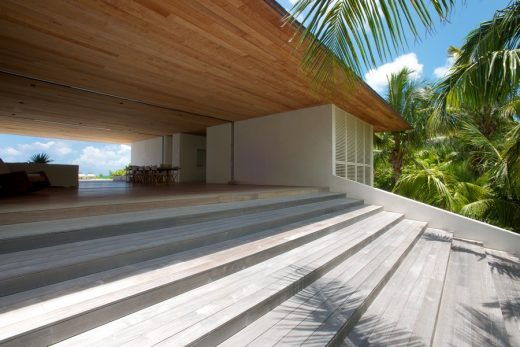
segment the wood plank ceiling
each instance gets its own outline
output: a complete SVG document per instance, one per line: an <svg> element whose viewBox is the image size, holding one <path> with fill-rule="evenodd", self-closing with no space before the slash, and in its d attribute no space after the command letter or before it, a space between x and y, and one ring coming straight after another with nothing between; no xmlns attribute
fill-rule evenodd
<svg viewBox="0 0 520 347"><path fill-rule="evenodd" d="M409 126L374 92L361 82L356 89L340 84L331 93L321 94L311 87L310 79L299 71L299 53L289 41L296 29L291 26L281 26L282 12L263 0L53 0L1 0L0 8L0 132L125 143L178 132L202 134L208 126L328 103L332 103L374 125L375 131L404 129Z"/></svg>

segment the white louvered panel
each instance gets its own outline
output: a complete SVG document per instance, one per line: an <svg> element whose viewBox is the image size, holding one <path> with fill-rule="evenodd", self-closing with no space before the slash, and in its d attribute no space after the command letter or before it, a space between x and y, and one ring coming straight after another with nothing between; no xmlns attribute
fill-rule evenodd
<svg viewBox="0 0 520 347"><path fill-rule="evenodd" d="M372 185L372 168L368 166L366 166L364 171L365 171L364 183L368 185Z"/></svg>
<svg viewBox="0 0 520 347"><path fill-rule="evenodd" d="M371 165L371 160L372 150L371 146L372 142L372 134L370 125L366 124L365 123L364 130L365 144L364 148L365 148L364 152L365 156L364 163L367 165Z"/></svg>
<svg viewBox="0 0 520 347"><path fill-rule="evenodd" d="M354 163L356 162L356 120L354 117L350 116L346 116L347 123L346 125L346 129L347 137L346 135L347 153L347 162Z"/></svg>
<svg viewBox="0 0 520 347"><path fill-rule="evenodd" d="M362 121L358 120L356 122L356 163L359 164L364 164L364 149L365 145L364 143L365 138L364 125Z"/></svg>
<svg viewBox="0 0 520 347"><path fill-rule="evenodd" d="M372 179L372 129L370 125L342 111L337 111L334 117L334 164L333 169L335 175L362 183L372 185Z"/></svg>
<svg viewBox="0 0 520 347"><path fill-rule="evenodd" d="M346 158L345 152L346 148L345 138L346 132L346 123L345 116L341 114L336 114L335 117L335 160L344 163Z"/></svg>
<svg viewBox="0 0 520 347"><path fill-rule="evenodd" d="M356 181L360 183L365 183L364 178L364 166L357 166L356 169L357 173L356 177Z"/></svg>
<svg viewBox="0 0 520 347"><path fill-rule="evenodd" d="M335 175L344 178L346 178L346 165L344 164L336 163L335 168Z"/></svg>
<svg viewBox="0 0 520 347"><path fill-rule="evenodd" d="M348 164L347 167L347 177L345 178L356 181L356 167L357 166Z"/></svg>

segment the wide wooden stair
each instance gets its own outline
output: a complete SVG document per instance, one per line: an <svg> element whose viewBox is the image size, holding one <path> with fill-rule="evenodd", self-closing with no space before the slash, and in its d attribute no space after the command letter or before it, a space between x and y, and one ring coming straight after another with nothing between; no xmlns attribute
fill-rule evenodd
<svg viewBox="0 0 520 347"><path fill-rule="evenodd" d="M243 201L141 211L0 226L0 344L7 346L120 346L183 346L306 345L387 346L424 345L447 346L520 346L520 261L511 255L486 249L477 242L454 239L450 233L428 228L426 224L335 193L302 191L302 194L283 195Z"/></svg>

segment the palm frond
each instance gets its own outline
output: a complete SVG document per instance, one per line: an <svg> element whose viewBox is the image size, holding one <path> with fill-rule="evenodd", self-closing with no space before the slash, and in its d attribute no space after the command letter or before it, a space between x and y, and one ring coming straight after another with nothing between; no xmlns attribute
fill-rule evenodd
<svg viewBox="0 0 520 347"><path fill-rule="evenodd" d="M452 211L456 209L457 204L449 186L453 185L453 178L448 174L437 167L421 164L422 168L416 169L403 173L394 187L394 192L398 193L402 195L416 200Z"/></svg>
<svg viewBox="0 0 520 347"><path fill-rule="evenodd" d="M506 140L503 152L503 157L509 169L509 173L511 178L512 184L516 187L520 187L520 124L518 124L510 130L506 137ZM520 197L520 192L515 192L516 198Z"/></svg>
<svg viewBox="0 0 520 347"><path fill-rule="evenodd" d="M29 161L27 162L30 163L35 163L46 164L52 162L52 161L47 153L39 153L31 156Z"/></svg>
<svg viewBox="0 0 520 347"><path fill-rule="evenodd" d="M472 218L492 223L512 230L520 233L520 203L497 198L490 198L473 202L464 206L460 211L460 214Z"/></svg>
<svg viewBox="0 0 520 347"><path fill-rule="evenodd" d="M357 75L361 75L363 68L370 68L375 66L378 61L385 60L405 47L410 36L419 38L419 26L431 30L434 24L431 12L436 13L441 19L445 19L453 6L455 0L425 0L403 1L355 0L298 0L290 11L292 15L285 19L289 22L300 20L304 27L299 36L299 46L304 48L304 55L301 63L304 71L312 76L314 81L321 85L326 85L338 78L353 78ZM432 5L433 11L426 6ZM342 75L338 77L337 71Z"/></svg>
<svg viewBox="0 0 520 347"><path fill-rule="evenodd" d="M439 83L439 92L438 107L445 108L449 106L458 107L463 103L467 107L476 108L486 104L495 103L499 100L506 100L517 92L520 75L516 72L520 62L520 2L516 1L504 9L497 12L492 20L481 23L479 27L468 34L464 43L460 49L451 48L449 52L456 59L448 76Z"/></svg>

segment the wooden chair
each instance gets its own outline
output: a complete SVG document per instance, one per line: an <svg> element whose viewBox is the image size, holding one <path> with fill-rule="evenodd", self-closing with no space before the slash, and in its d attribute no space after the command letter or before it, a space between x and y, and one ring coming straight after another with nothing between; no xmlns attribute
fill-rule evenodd
<svg viewBox="0 0 520 347"><path fill-rule="evenodd" d="M50 186L50 182L44 171L28 173L25 171L19 171L11 172L6 164L0 158L0 193L4 195L12 195L28 193L42 189Z"/></svg>

